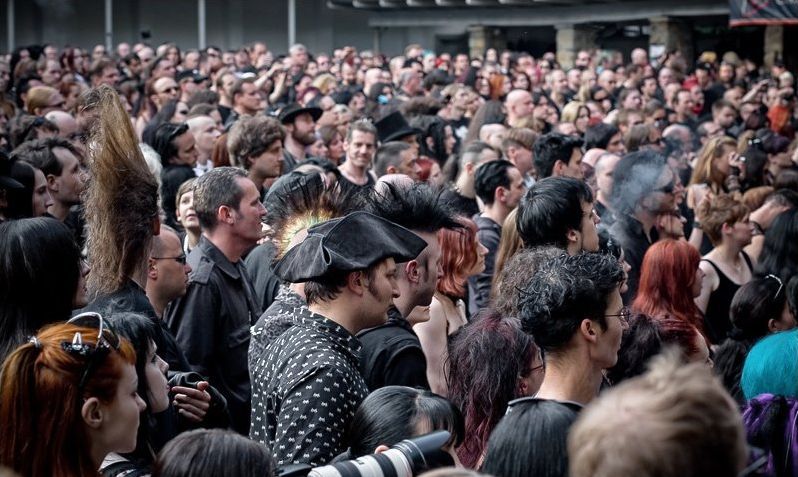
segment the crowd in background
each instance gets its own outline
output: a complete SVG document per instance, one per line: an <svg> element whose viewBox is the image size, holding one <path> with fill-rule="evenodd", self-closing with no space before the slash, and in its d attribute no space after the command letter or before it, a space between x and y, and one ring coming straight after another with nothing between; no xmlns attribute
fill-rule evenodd
<svg viewBox="0 0 798 477"><path fill-rule="evenodd" d="M767 69L732 52L704 52L690 65L678 50L653 59L640 47L625 55L601 50L578 50L573 65L559 65L555 56L489 49L481 56L432 52L415 43L395 57L349 47L316 53L297 43L283 56L256 42L234 50L120 43L114 51L32 44L0 58L0 428L0 465L21 476L127 476L270 475L293 464L318 467L385 452L405 439L445 430L440 469L425 468L430 476L796 475L798 468L798 153L795 77L779 60Z"/></svg>

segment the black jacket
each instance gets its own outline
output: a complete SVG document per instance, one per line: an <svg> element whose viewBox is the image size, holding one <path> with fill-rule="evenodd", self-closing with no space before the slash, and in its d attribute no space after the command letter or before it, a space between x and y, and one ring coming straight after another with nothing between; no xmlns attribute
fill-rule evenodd
<svg viewBox="0 0 798 477"><path fill-rule="evenodd" d="M249 433L250 403L250 386L247 362L247 354L250 338L249 326L253 325L261 312L243 262L231 263L218 248L203 236L198 245L188 256L188 262L192 268L186 295L172 302L166 312L168 325L185 353L191 369L208 378L209 382L218 389L227 400L233 427L236 431L245 435Z"/></svg>

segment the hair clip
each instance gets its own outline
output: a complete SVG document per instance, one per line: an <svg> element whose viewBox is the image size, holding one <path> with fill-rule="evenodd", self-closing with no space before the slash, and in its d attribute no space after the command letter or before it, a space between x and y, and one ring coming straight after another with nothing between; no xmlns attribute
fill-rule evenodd
<svg viewBox="0 0 798 477"><path fill-rule="evenodd" d="M80 332L76 332L71 343L67 341L62 342L61 345L62 349L72 354L76 354L84 357L89 355L94 347L90 345L84 344L82 340L82 336Z"/></svg>
<svg viewBox="0 0 798 477"><path fill-rule="evenodd" d="M29 340L29 343L33 344L36 349L39 350L42 348L41 342L40 342L36 336L32 336Z"/></svg>

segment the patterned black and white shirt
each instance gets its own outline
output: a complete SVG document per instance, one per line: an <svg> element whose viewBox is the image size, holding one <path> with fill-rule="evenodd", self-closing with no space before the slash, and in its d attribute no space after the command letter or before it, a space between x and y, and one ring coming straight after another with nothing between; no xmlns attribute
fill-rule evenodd
<svg viewBox="0 0 798 477"><path fill-rule="evenodd" d="M317 466L326 464L348 447L344 436L358 406L368 393L368 389L359 371L358 357L360 352L360 342L340 325L304 307L294 309L293 318L295 323L281 334L263 350L262 357L250 356L250 366L252 390L252 415L250 433L251 439L270 445L278 465L297 463Z"/></svg>

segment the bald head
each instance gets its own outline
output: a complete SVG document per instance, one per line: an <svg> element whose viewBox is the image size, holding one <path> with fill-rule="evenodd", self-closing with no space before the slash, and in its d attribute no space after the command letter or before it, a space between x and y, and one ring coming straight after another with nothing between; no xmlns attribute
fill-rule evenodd
<svg viewBox="0 0 798 477"><path fill-rule="evenodd" d="M58 127L59 131L58 136L69 140L78 130L78 124L75 118L69 113L62 111L52 111L45 115L46 119L54 123Z"/></svg>
<svg viewBox="0 0 798 477"><path fill-rule="evenodd" d="M596 167L596 164L600 156L601 156L607 152L603 149L597 148L592 148L585 152L583 157L582 162L587 164L592 167Z"/></svg>

